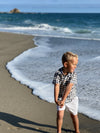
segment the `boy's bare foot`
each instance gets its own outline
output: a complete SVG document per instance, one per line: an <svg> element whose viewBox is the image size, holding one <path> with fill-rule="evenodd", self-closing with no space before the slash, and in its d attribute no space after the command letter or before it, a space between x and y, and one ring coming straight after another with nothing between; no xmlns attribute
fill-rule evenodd
<svg viewBox="0 0 100 133"><path fill-rule="evenodd" d="M80 133L80 131L76 132L74 133Z"/></svg>

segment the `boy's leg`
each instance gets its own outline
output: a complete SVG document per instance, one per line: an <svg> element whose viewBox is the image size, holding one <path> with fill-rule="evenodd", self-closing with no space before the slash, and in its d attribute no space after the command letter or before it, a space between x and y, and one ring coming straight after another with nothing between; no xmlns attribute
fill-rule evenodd
<svg viewBox="0 0 100 133"><path fill-rule="evenodd" d="M74 115L71 113L70 112L73 123L76 133L80 133L79 128L79 122L78 115Z"/></svg>
<svg viewBox="0 0 100 133"><path fill-rule="evenodd" d="M61 133L61 130L63 122L64 110L60 110L62 111L57 111L57 133Z"/></svg>

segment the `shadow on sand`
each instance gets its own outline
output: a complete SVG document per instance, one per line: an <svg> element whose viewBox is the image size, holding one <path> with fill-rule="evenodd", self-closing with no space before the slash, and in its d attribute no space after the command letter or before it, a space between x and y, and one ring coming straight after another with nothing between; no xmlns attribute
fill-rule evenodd
<svg viewBox="0 0 100 133"><path fill-rule="evenodd" d="M26 129L29 130L36 131L38 133L38 132L43 133L51 133L50 130L51 132L53 128L54 129L56 133L56 127L51 125L37 123L23 118L10 114L2 112L0 112L0 120L2 120L12 125L13 126L20 128ZM67 133L74 133L74 131L70 130L67 129L67 130L63 128L62 130L66 132ZM49 128L48 131L45 131L42 129L46 128L44 129ZM31 127L29 126L31 125L36 127L38 128ZM28 126L26 125L23 124L28 124Z"/></svg>

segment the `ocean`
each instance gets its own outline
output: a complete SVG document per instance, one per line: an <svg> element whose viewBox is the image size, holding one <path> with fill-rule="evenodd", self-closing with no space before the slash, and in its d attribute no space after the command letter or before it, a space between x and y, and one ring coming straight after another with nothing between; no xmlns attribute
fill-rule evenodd
<svg viewBox="0 0 100 133"><path fill-rule="evenodd" d="M16 14L2 13L0 16L0 31L5 32L10 32L14 33L30 35L36 36L33 38L34 42L37 46L37 47L29 49L18 56L11 61L7 63L7 68L11 74L13 78L28 86L33 90L33 94L36 95L42 99L48 101L46 102L54 103L54 93L53 95L54 90L52 82L55 71L62 67L61 58L62 54L67 51L71 51L79 55L79 61L78 66L76 70L78 77L78 83L77 90L79 98L79 112L84 114L91 118L95 119L100 121L100 92L100 67L99 69L100 63L100 14L80 14L82 13L77 14L69 13L70 14L64 13L24 13Z"/></svg>

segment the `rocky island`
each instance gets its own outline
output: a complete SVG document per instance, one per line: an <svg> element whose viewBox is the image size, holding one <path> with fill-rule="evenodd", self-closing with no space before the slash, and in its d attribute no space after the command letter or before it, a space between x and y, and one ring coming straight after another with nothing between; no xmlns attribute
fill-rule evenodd
<svg viewBox="0 0 100 133"><path fill-rule="evenodd" d="M15 7L12 11L11 9L9 13L20 13L20 10L16 8Z"/></svg>

